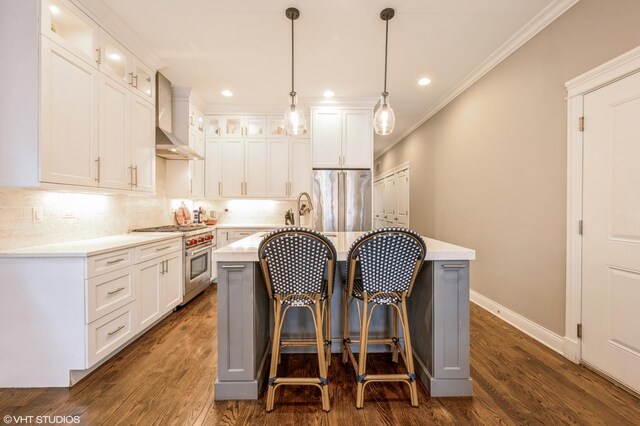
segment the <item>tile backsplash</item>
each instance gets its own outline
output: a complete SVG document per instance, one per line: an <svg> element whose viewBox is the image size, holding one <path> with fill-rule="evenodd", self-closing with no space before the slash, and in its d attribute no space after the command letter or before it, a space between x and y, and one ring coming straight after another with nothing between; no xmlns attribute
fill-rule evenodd
<svg viewBox="0 0 640 426"><path fill-rule="evenodd" d="M220 224L266 224L285 225L284 215L289 208L295 211L296 201L256 200L226 200L222 201L169 199L165 194L166 180L166 160L158 158L156 165L157 174L156 195L131 195L125 194L111 195L18 188L0 188L0 250L98 237L126 233L132 229L170 224L176 223L172 211L183 202L192 210L201 206L208 211L216 211ZM33 208L42 208L42 222L33 223Z"/></svg>

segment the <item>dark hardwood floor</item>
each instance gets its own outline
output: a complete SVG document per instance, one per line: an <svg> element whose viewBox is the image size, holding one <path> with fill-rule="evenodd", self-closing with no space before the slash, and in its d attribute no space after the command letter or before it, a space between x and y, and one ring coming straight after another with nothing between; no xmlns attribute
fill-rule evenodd
<svg viewBox="0 0 640 426"><path fill-rule="evenodd" d="M318 424L347 425L507 424L540 424L623 425L640 424L640 400L585 368L572 363L474 305L471 309L471 372L474 383L474 398L431 398L419 387L419 408L410 407L408 387L403 384L368 384L364 410L355 409L355 384L351 366L342 365L338 356L334 356L329 376L330 382L331 412L322 412L318 389L311 387L281 387L276 394L276 406L273 412L266 414L264 396L258 401L214 402L213 391L217 360L216 341L216 289L211 289L168 318L71 389L0 389L0 415L69 416L80 415L81 424L92 425L174 424L178 425L223 424L297 425ZM314 355L283 356L281 368L289 374L312 375L316 365ZM393 369L388 354L370 357L371 372Z"/></svg>

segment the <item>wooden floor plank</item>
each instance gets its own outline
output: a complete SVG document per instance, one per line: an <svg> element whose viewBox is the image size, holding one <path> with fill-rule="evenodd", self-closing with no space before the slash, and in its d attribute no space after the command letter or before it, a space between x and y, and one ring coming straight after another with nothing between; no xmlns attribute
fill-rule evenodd
<svg viewBox="0 0 640 426"><path fill-rule="evenodd" d="M364 409L355 409L355 377L351 366L342 364L340 355L334 354L329 372L330 412L322 412L319 389L313 387L283 386L277 390L274 412L265 413L264 391L258 401L213 401L217 361L216 290L212 288L166 319L71 389L0 389L0 415L80 415L82 424L97 425L272 425L276 426L327 425L448 425L452 424L495 425L544 424L614 425L640 425L640 400L587 369L574 364L475 305L471 305L471 374L474 381L474 396L470 398L430 398L424 387L419 387L419 407L410 407L408 386L400 383L374 383L367 386ZM316 355L283 355L279 372L284 375L314 376L318 374ZM369 374L402 371L403 364L393 365L388 354L369 355L367 366Z"/></svg>

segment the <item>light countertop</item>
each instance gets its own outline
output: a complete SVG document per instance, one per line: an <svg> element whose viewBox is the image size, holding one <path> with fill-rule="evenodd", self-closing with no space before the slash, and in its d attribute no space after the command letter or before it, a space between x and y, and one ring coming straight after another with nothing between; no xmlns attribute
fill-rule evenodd
<svg viewBox="0 0 640 426"><path fill-rule="evenodd" d="M213 261L222 262L222 261L255 262L259 261L258 256L258 247L264 236L268 232L260 232L226 246L213 252ZM429 238L423 237L427 247L427 251L426 260L475 260L475 250L459 246L449 243ZM333 232L325 234L336 247L338 257L338 261L345 261L351 245L363 232Z"/></svg>
<svg viewBox="0 0 640 426"><path fill-rule="evenodd" d="M124 249L139 245L174 239L182 239L181 235L170 233L129 233L104 237L52 244L29 247L4 251L0 251L0 258L51 257L86 257L100 254L116 250Z"/></svg>
<svg viewBox="0 0 640 426"><path fill-rule="evenodd" d="M287 226L283 224L266 224L244 223L223 223L221 224L212 225L212 228L217 229L241 228L245 229L252 229L271 228L275 229Z"/></svg>

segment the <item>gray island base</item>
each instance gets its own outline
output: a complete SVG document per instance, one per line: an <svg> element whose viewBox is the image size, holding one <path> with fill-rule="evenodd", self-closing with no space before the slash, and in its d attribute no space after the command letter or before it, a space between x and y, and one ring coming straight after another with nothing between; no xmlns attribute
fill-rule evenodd
<svg viewBox="0 0 640 426"><path fill-rule="evenodd" d="M469 261L475 259L475 250L424 237L427 247L427 257L408 301L409 318L417 374L432 397L459 396L472 396L469 362ZM257 233L214 252L213 258L218 268L218 373L215 383L215 400L257 399L268 371L272 303L268 298L258 260L257 248L265 233ZM332 352L340 353L342 349L343 316L342 311L343 295L342 278L347 252L352 242L363 233L358 232L326 233L337 248L339 265L331 306L331 334ZM283 338L314 339L314 331L310 315L304 310L288 313L283 328ZM370 338L381 337L391 330L391 310L379 309L375 312L370 331ZM349 328L356 334L359 329L357 314L352 311ZM386 351L386 348L369 345L369 352ZM302 352L310 349L293 347L284 352Z"/></svg>

